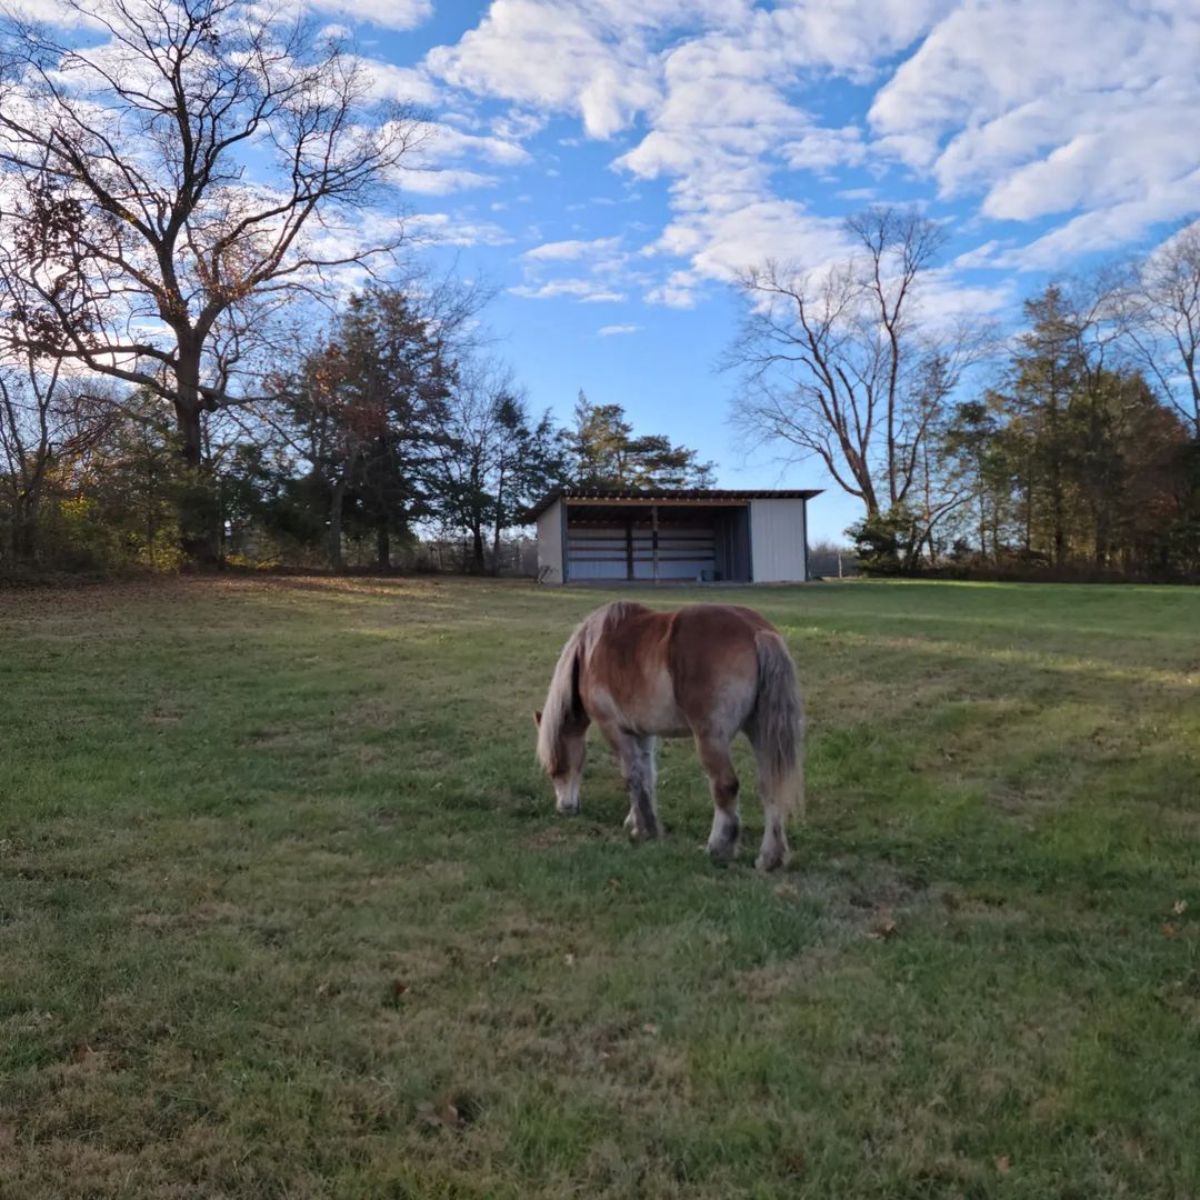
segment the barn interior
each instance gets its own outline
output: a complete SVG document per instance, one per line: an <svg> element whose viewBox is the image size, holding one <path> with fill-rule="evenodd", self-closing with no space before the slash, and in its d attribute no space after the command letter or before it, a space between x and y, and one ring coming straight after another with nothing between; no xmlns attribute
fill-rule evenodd
<svg viewBox="0 0 1200 1200"><path fill-rule="evenodd" d="M646 581L749 582L752 578L749 504L745 502L704 503L593 503L571 500L565 507L566 576L573 581Z"/></svg>

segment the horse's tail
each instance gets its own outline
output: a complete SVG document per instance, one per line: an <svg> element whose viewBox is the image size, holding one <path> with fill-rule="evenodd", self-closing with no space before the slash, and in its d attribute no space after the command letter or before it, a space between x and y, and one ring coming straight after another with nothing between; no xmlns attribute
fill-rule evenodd
<svg viewBox="0 0 1200 1200"><path fill-rule="evenodd" d="M794 810L802 815L804 808L804 775L803 752L804 721L802 701L795 666L782 636L773 630L760 630L755 636L758 665L758 687L754 723L754 741L759 769L760 784L765 798L785 812Z"/></svg>
<svg viewBox="0 0 1200 1200"><path fill-rule="evenodd" d="M538 718L537 757L543 768L551 775L557 774L562 766L558 761L561 730L579 710L578 677L586 625L581 625L572 634L564 646L552 676L543 709Z"/></svg>

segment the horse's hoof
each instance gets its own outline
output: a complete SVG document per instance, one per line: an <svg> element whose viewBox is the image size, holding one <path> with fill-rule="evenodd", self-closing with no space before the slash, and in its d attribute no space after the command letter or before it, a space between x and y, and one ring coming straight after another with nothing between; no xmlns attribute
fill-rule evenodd
<svg viewBox="0 0 1200 1200"><path fill-rule="evenodd" d="M775 870L783 866L788 858L785 851L772 851L767 853L760 853L755 861L755 866L758 871L769 872Z"/></svg>
<svg viewBox="0 0 1200 1200"><path fill-rule="evenodd" d="M627 826L630 840L635 843L647 842L659 839L662 835L662 829L658 826L648 828L639 828L637 825Z"/></svg>
<svg viewBox="0 0 1200 1200"><path fill-rule="evenodd" d="M709 843L706 847L706 851L711 861L717 866L728 866L733 860L736 854L737 846L736 839L720 843Z"/></svg>

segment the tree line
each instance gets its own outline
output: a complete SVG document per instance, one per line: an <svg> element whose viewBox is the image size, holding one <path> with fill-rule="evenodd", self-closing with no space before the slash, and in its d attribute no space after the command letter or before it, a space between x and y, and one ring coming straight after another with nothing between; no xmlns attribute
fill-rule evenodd
<svg viewBox="0 0 1200 1200"><path fill-rule="evenodd" d="M934 287L945 228L913 211L879 207L847 222L851 253L819 268L768 263L741 277L747 316L726 363L742 372L735 418L748 443L780 449L791 460L818 459L841 488L862 503L862 517L849 529L861 567L878 572L1069 578L1200 579L1200 222L1185 226L1150 255L1050 283L1023 303L1023 325L1014 334L963 313L938 311Z"/></svg>
<svg viewBox="0 0 1200 1200"><path fill-rule="evenodd" d="M206 540L203 562L386 569L407 562L422 539L450 547L449 564L473 573L500 569L503 541L544 491L566 485L629 487L702 486L711 481L712 466L664 436L636 434L621 405L593 403L580 391L571 422L561 426L548 413L534 414L508 371L484 358L456 352L452 323L406 289L375 285L351 296L323 337L277 370L270 399L230 408L204 419L201 462L193 469L179 431L161 398L148 389L116 391L0 364L0 571L110 572L130 568L172 570L186 564L198 530Z"/></svg>

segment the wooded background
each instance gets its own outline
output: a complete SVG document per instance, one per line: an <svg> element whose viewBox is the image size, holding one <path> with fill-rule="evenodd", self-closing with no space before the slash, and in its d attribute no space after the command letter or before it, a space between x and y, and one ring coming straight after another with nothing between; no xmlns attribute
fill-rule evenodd
<svg viewBox="0 0 1200 1200"><path fill-rule="evenodd" d="M716 482L714 468L668 435L639 433L621 405L592 405L582 393L566 426L532 409L486 328L487 287L421 268L400 209L382 220L399 174L431 129L426 115L373 97L348 47L299 19L289 25L244 0L100 0L85 7L100 44L65 39L11 15L0 17L0 572L172 570L188 564L409 567L418 562L483 573L521 560L506 543L534 498L559 483L692 487ZM1153 254L1056 281L1025 301L1021 326L1008 329L927 303L947 230L915 211L877 206L846 222L856 251L839 261L748 264L736 282L746 303L724 363L736 392L731 415L745 445L801 463L816 460L863 509L849 533L864 570L1071 578L1190 579L1200 572L1200 223L1183 227Z"/></svg>

